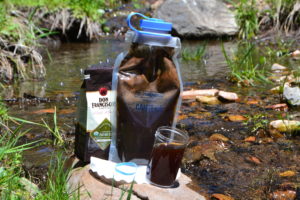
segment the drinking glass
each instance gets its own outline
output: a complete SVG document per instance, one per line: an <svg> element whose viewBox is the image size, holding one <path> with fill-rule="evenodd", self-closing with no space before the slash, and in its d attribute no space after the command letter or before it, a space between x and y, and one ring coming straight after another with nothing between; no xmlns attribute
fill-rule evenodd
<svg viewBox="0 0 300 200"><path fill-rule="evenodd" d="M155 139L154 144L149 162L147 168L147 177L151 184L161 187L171 187L174 185L184 152L188 142L188 136L187 132L174 128L166 126L163 126L158 128L155 134Z"/></svg>

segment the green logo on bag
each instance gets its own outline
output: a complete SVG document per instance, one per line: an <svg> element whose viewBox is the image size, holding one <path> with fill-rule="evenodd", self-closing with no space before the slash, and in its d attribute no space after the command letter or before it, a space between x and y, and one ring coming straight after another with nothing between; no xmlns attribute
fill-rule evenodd
<svg viewBox="0 0 300 200"><path fill-rule="evenodd" d="M108 119L105 118L100 124L90 135L99 146L102 150L104 150L110 145L111 141L112 124L111 123Z"/></svg>

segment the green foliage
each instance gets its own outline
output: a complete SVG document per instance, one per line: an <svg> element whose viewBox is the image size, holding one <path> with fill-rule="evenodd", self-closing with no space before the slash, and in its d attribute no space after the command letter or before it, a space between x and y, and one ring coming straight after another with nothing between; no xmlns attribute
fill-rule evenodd
<svg viewBox="0 0 300 200"><path fill-rule="evenodd" d="M67 190L68 187L67 182L69 176L70 170L71 169L64 169L65 161L66 161L61 153L59 153L56 158L57 159L52 159L52 161L49 167L48 173L48 177L45 190L40 193L39 194L35 199L38 200L52 200L56 199L63 200L79 200L80 195L79 197L78 191L76 191L69 193Z"/></svg>
<svg viewBox="0 0 300 200"><path fill-rule="evenodd" d="M223 44L222 45L222 51L224 55L227 64L231 71L231 76L233 81L237 81L239 85L240 84L247 86L251 85L255 85L255 82L270 82L266 77L267 72L266 71L264 65L266 61L265 57L261 56L260 56L258 60L253 59L255 54L254 49L254 45L250 43L246 42L247 43L243 43L239 44L237 51L234 54L231 59L226 51Z"/></svg>
<svg viewBox="0 0 300 200"><path fill-rule="evenodd" d="M236 20L240 28L239 33L239 37L243 39L250 39L254 37L259 29L258 14L258 10L256 7L256 0L240 0L239 3L234 3L236 15Z"/></svg>
<svg viewBox="0 0 300 200"><path fill-rule="evenodd" d="M203 57L205 55L206 49L206 44L198 46L196 50L186 48L184 50L183 48L182 55L183 60L190 61L190 60L193 61L200 61Z"/></svg>
<svg viewBox="0 0 300 200"><path fill-rule="evenodd" d="M31 199L30 193L26 191L24 186L21 182L21 176L23 172L22 167L22 159L21 152L34 147L37 142L33 142L21 145L17 145L18 140L27 132L21 133L20 130L21 127L19 127L14 131L6 130L2 130L2 134L0 138L0 180L0 199Z"/></svg>
<svg viewBox="0 0 300 200"><path fill-rule="evenodd" d="M260 129L268 130L267 129L269 122L269 120L267 118L265 114L259 113L260 114L252 115L254 116L248 115L246 116L248 120L245 123L245 125L252 125L252 130L250 131L254 132L259 130Z"/></svg>
<svg viewBox="0 0 300 200"><path fill-rule="evenodd" d="M53 138L53 145L58 146L63 146L65 143L63 138L61 134L59 129L60 129L57 123L57 119L56 108L55 106L55 111L53 117L53 127L50 125L43 119L42 120L43 123L38 123L22 119L14 117L10 117L11 120L16 121L27 124L29 124L42 127L49 131L52 134Z"/></svg>

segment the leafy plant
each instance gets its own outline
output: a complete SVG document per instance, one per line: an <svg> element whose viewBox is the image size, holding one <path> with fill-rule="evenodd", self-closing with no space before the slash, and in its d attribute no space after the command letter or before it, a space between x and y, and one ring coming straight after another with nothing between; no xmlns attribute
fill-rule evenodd
<svg viewBox="0 0 300 200"><path fill-rule="evenodd" d="M201 45L196 48L196 50L186 48L184 50L183 48L182 55L183 60L190 61L190 60L195 61L200 61L203 57L205 55L206 49L206 44L202 45Z"/></svg>
<svg viewBox="0 0 300 200"><path fill-rule="evenodd" d="M257 61L254 60L254 45L250 43L246 42L247 43L241 43L238 48L238 49L234 54L232 58L230 57L229 56L225 49L223 43L222 46L222 51L225 58L227 64L231 71L231 76L233 81L237 81L239 85L240 84L248 86L249 85L255 85L255 82L259 81L262 82L270 82L265 76L267 72L265 70L263 65L265 61L264 57L259 57L261 58Z"/></svg>
<svg viewBox="0 0 300 200"><path fill-rule="evenodd" d="M256 130L262 129L266 130L268 126L269 122L269 121L266 116L265 114L259 113L261 114L252 115L254 116L248 115L246 116L248 120L245 123L245 125L252 125L252 130L250 131L255 132L258 131Z"/></svg>
<svg viewBox="0 0 300 200"><path fill-rule="evenodd" d="M234 5L235 9L235 17L238 24L240 28L239 33L239 37L243 39L250 39L254 37L259 29L258 12L258 10L256 6L256 0L241 0L237 3L233 1L229 1Z"/></svg>

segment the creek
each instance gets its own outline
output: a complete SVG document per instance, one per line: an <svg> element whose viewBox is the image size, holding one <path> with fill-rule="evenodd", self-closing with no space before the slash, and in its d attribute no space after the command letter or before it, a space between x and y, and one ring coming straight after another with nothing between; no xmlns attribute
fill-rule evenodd
<svg viewBox="0 0 300 200"><path fill-rule="evenodd" d="M271 136L265 132L253 132L253 126L265 119L276 119L282 112L265 109L266 105L276 104L280 101L278 96L270 96L266 89L272 87L268 85L263 85L252 88L240 88L230 82L226 78L229 72L221 48L221 41L208 41L204 61L181 61L181 72L185 89L202 89L215 88L226 91L235 92L241 97L239 102L216 105L204 105L194 101L184 100L181 111L182 118L178 122L179 127L187 130L190 135L190 144L188 148L191 154L198 154L190 158L186 156L182 171L193 178L192 188L204 195L219 193L227 194L238 199L268 199L271 192L284 188L290 190L297 190L300 182L300 138L296 135ZM39 122L43 119L51 124L53 120L53 107L57 108L58 124L69 145L66 154L71 155L73 150L74 132L74 124L76 113L76 103L83 77L82 73L87 66L100 62L106 62L113 65L115 57L127 48L127 44L111 37L110 39L103 39L96 43L64 43L60 48L49 50L51 58L46 58L47 75L44 81L31 81L19 83L8 87L1 94L9 107L9 114L32 121ZM65 151L46 144L24 153L24 166L34 175L39 176L41 168L46 169L53 152ZM28 141L49 138L49 133L43 129L26 125L23 128L30 128L24 139ZM243 115L252 116L254 122L250 124L227 120L229 115ZM208 138L214 133L219 133L228 138L230 142L212 141ZM183 41L183 47L195 48L204 42L198 41ZM296 175L289 177L282 177L277 174L288 170L296 171ZM230 51L236 49L236 42L225 42L225 49ZM258 139L253 142L245 142L244 139L250 136L254 136ZM299 109L293 108L288 115L295 115L299 113ZM283 64L290 64L291 60L286 59ZM257 104L250 104L246 103L255 100ZM290 183L286 186L281 186L285 183Z"/></svg>

